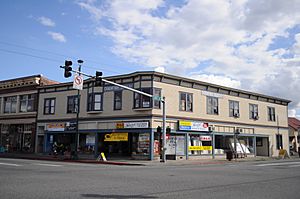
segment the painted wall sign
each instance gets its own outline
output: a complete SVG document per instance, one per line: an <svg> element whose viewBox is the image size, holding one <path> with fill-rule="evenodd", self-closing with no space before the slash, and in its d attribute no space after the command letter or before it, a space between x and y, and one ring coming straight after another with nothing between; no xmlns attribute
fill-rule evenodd
<svg viewBox="0 0 300 199"><path fill-rule="evenodd" d="M191 151L192 150L202 151L203 150L212 150L212 146L189 146L189 150Z"/></svg>
<svg viewBox="0 0 300 199"><path fill-rule="evenodd" d="M202 91L202 95L213 97L219 98L223 98L224 95L222 94L212 92L206 91Z"/></svg>
<svg viewBox="0 0 300 199"><path fill-rule="evenodd" d="M48 124L47 125L47 130L50 131L64 131L65 129L65 123L50 123Z"/></svg>
<svg viewBox="0 0 300 199"><path fill-rule="evenodd" d="M119 91L124 90L124 89L118 86L112 85L105 85L104 90L104 92L117 91ZM130 83L126 84L121 84L128 87L133 88L133 83Z"/></svg>
<svg viewBox="0 0 300 199"><path fill-rule="evenodd" d="M208 123L193 121L179 121L179 130L190 131L204 131L208 132L209 131L208 124Z"/></svg>
<svg viewBox="0 0 300 199"><path fill-rule="evenodd" d="M116 128L120 129L121 128L128 128L126 129L131 128L149 128L149 122L147 121L143 121L145 122L131 122L117 123Z"/></svg>
<svg viewBox="0 0 300 199"><path fill-rule="evenodd" d="M105 138L104 141L128 141L128 133L112 133L108 134L105 134Z"/></svg>
<svg viewBox="0 0 300 199"><path fill-rule="evenodd" d="M77 123L75 122L66 122L65 125L65 130L68 131L76 131Z"/></svg>

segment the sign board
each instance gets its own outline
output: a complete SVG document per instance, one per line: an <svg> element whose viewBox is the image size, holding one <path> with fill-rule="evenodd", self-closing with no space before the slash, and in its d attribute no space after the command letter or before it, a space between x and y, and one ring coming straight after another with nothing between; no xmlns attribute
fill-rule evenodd
<svg viewBox="0 0 300 199"><path fill-rule="evenodd" d="M121 91L125 89L123 88L118 86L112 85L105 85L104 90L104 92L117 91ZM133 88L133 83L129 83L127 84L121 84L125 86L126 86L130 88Z"/></svg>
<svg viewBox="0 0 300 199"><path fill-rule="evenodd" d="M149 123L148 121L144 121L142 122L131 122L117 123L116 127L119 129L124 128L149 128Z"/></svg>
<svg viewBox="0 0 300 199"><path fill-rule="evenodd" d="M200 141L211 141L212 140L211 136L200 136Z"/></svg>
<svg viewBox="0 0 300 199"><path fill-rule="evenodd" d="M212 146L189 146L189 150L191 151L192 150L200 151L207 150L212 150Z"/></svg>
<svg viewBox="0 0 300 199"><path fill-rule="evenodd" d="M108 134L105 134L105 138L104 141L128 141L128 133L112 133Z"/></svg>
<svg viewBox="0 0 300 199"><path fill-rule="evenodd" d="M95 135L86 135L86 145L93 146L95 145Z"/></svg>
<svg viewBox="0 0 300 199"><path fill-rule="evenodd" d="M73 87L74 89L81 90L83 89L83 77L81 75L77 74L74 75Z"/></svg>
<svg viewBox="0 0 300 199"><path fill-rule="evenodd" d="M66 122L65 126L65 130L68 131L76 131L77 123L75 122Z"/></svg>
<svg viewBox="0 0 300 199"><path fill-rule="evenodd" d="M64 131L65 129L65 123L50 123L48 124L47 125L47 130L50 131Z"/></svg>
<svg viewBox="0 0 300 199"><path fill-rule="evenodd" d="M208 124L208 123L199 122L195 121L179 121L179 130L190 131L204 131L208 132L209 131Z"/></svg>

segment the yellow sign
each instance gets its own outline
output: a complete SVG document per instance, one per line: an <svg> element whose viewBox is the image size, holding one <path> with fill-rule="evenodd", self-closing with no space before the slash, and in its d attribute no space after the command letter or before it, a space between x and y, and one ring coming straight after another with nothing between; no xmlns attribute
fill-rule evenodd
<svg viewBox="0 0 300 199"><path fill-rule="evenodd" d="M128 141L128 133L113 133L109 134L106 134L105 137L104 141Z"/></svg>
<svg viewBox="0 0 300 199"><path fill-rule="evenodd" d="M212 146L189 146L189 150L191 151L192 150L202 151L203 150L212 150Z"/></svg>
<svg viewBox="0 0 300 199"><path fill-rule="evenodd" d="M117 123L116 128L119 129L124 128L124 123Z"/></svg>

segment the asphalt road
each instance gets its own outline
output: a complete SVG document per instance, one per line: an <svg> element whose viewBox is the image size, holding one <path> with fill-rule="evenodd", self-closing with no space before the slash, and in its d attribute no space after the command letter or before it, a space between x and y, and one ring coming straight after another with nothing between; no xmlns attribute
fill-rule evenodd
<svg viewBox="0 0 300 199"><path fill-rule="evenodd" d="M221 165L166 165L136 166L100 165L91 164L56 162L25 160L15 159L0 159L0 199L14 198L30 199L37 198L41 199L56 198L96 198L126 198L197 198L220 198L224 199L241 198L254 198L256 199L267 198L277 199L300 198L300 161L295 160L291 161L259 162L233 163Z"/></svg>

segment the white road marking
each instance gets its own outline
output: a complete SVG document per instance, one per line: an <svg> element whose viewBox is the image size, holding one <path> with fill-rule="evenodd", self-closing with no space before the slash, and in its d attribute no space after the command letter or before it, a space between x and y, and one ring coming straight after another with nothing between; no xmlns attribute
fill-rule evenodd
<svg viewBox="0 0 300 199"><path fill-rule="evenodd" d="M0 161L0 165L13 166L17 166L15 167L19 166L23 166L22 165L10 163L1 163Z"/></svg>
<svg viewBox="0 0 300 199"><path fill-rule="evenodd" d="M39 163L37 164L33 164L36 165L43 166L56 167L62 167L63 165L49 164L43 164Z"/></svg>
<svg viewBox="0 0 300 199"><path fill-rule="evenodd" d="M300 165L291 165L288 167L300 167Z"/></svg>
<svg viewBox="0 0 300 199"><path fill-rule="evenodd" d="M300 164L300 162L283 162L279 163L270 163L264 164L254 165L257 166L261 167L268 166L274 166L287 165L291 165Z"/></svg>

